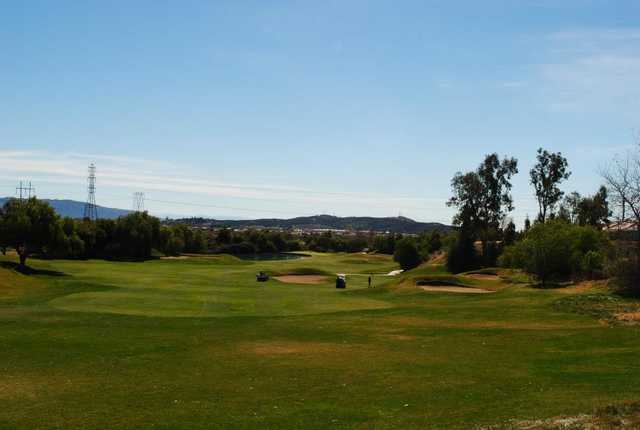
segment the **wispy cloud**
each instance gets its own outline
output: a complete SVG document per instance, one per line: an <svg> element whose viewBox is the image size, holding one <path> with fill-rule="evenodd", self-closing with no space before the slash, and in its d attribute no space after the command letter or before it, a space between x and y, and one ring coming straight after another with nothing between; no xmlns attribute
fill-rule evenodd
<svg viewBox="0 0 640 430"><path fill-rule="evenodd" d="M243 184L218 181L213 178L191 176L184 174L185 169L173 166L172 175L165 174L166 163L149 160L139 160L122 157L100 156L93 156L89 154L58 154L28 151L0 151L0 163L5 167L1 179L11 179L10 174L31 178L45 184L83 184L88 162L96 161L98 169L97 182L99 186L106 186L122 190L122 197L126 198L133 190L144 190L153 197L154 193L171 194L177 202L195 201L202 202L217 198L243 199L256 210L261 207L260 202L275 206L279 203L301 207L307 207L309 211L324 207L351 207L359 205L372 208L387 209L393 213L397 210L424 210L428 208L434 211L447 210L442 199L426 199L421 197L388 195L372 193L357 193L286 186L275 184ZM144 172L139 168L145 166Z"/></svg>
<svg viewBox="0 0 640 430"><path fill-rule="evenodd" d="M626 29L574 30L555 33L548 35L550 59L538 67L545 95L549 101L549 107L553 110L569 110L574 111L620 109L621 107L629 114L634 115L640 113L640 29Z"/></svg>

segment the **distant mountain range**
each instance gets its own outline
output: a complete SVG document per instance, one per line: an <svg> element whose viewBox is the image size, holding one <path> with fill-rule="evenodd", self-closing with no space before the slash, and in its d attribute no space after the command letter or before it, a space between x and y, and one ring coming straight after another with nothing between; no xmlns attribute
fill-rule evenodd
<svg viewBox="0 0 640 430"><path fill-rule="evenodd" d="M71 200L43 199L42 200L50 204L59 215L63 217L80 218L84 217L84 202ZM101 206L97 206L98 216L101 218L114 219L126 215L132 211L122 209L110 208ZM10 198L0 198L0 205L3 205Z"/></svg>
<svg viewBox="0 0 640 430"><path fill-rule="evenodd" d="M319 215L286 219L265 219L245 220L231 219L223 220L199 217L175 219L172 221L197 226L201 226L241 228L252 227L291 229L303 229L307 230L318 229L368 231L415 234L436 230L446 232L452 230L451 226L440 223L428 223L420 222L404 217L339 217L328 215ZM58 214L63 217L82 218L84 213L84 202L71 200L41 199L51 205ZM114 219L132 212L128 210L98 206L98 214L100 218ZM0 198L1 207L10 198Z"/></svg>
<svg viewBox="0 0 640 430"><path fill-rule="evenodd" d="M445 232L450 231L453 227L440 223L428 223L420 222L404 217L386 217L382 218L370 217L339 217L328 215L318 215L316 216L300 217L289 219L274 219L238 220L220 220L205 218L190 218L180 219L174 221L194 225L218 227L226 226L232 228L255 227L288 229L292 228L309 229L352 230L416 234L436 230Z"/></svg>

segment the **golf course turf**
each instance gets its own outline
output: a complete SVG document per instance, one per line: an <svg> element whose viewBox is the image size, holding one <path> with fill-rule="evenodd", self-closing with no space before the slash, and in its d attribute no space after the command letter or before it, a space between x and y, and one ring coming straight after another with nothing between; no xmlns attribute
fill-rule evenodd
<svg viewBox="0 0 640 430"><path fill-rule="evenodd" d="M406 429L481 428L515 421L588 414L601 407L640 399L640 328L634 325L608 324L598 317L563 308L568 297L606 293L597 287L542 290L488 276L451 276L440 266L425 266L395 277L382 276L398 267L388 256L356 254L315 254L298 260L249 262L225 255L139 262L29 260L36 273L24 276L13 269L14 255L0 258L0 429L74 428L91 429L302 429L347 428ZM495 291L490 295L424 291L415 284L424 280ZM314 275L321 283L284 283L273 276ZM335 290L335 273L347 273L347 290ZM273 279L258 284L254 275L264 269ZM373 288L367 288L368 274L373 272Z"/></svg>

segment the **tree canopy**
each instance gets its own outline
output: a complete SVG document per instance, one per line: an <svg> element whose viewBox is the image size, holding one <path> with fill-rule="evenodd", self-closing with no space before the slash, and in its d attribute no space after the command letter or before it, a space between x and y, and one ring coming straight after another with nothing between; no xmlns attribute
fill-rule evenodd
<svg viewBox="0 0 640 430"><path fill-rule="evenodd" d="M555 206L563 196L563 192L559 189L558 185L564 180L568 179L571 173L568 169L568 162L566 158L562 156L560 152L556 153L550 153L540 147L537 152L537 162L530 171L530 182L534 186L536 198L538 202L539 210L538 221L545 222L549 215L553 213Z"/></svg>
<svg viewBox="0 0 640 430"><path fill-rule="evenodd" d="M455 206L458 210L452 222L473 235L479 235L481 239L485 240L489 229L497 229L507 213L513 209L513 199L511 195L512 185L510 181L511 177L518 173L517 162L516 158L505 158L501 160L496 153L485 156L484 160L475 171L464 173L458 172L451 181L453 195L447 203L448 206Z"/></svg>
<svg viewBox="0 0 640 430"><path fill-rule="evenodd" d="M20 266L24 268L29 255L53 244L56 237L58 217L52 207L34 197L27 200L11 199L5 203L0 219L0 241L3 246L10 246L14 247L19 256Z"/></svg>

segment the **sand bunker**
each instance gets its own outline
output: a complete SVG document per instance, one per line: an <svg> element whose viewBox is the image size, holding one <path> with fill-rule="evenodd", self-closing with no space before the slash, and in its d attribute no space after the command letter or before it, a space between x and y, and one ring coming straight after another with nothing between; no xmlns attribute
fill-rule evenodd
<svg viewBox="0 0 640 430"><path fill-rule="evenodd" d="M480 294L487 293L493 293L494 291L478 288L468 287L464 287L449 285L419 285L418 287L425 291L436 292L441 292L464 293Z"/></svg>
<svg viewBox="0 0 640 430"><path fill-rule="evenodd" d="M320 284L325 283L329 280L327 276L317 275L286 275L282 276L277 276L273 278L283 283L298 284Z"/></svg>
<svg viewBox="0 0 640 430"><path fill-rule="evenodd" d="M635 324L633 325L640 323L640 312L621 312L623 313L619 313L615 314L616 319L619 321L630 324Z"/></svg>

